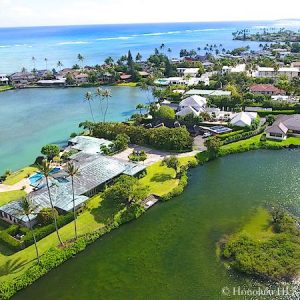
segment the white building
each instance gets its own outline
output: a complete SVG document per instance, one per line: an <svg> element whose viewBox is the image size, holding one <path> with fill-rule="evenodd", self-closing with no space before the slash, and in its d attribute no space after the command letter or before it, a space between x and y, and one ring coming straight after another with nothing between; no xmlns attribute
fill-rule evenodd
<svg viewBox="0 0 300 300"><path fill-rule="evenodd" d="M201 90L193 89L188 91L184 94L188 95L192 95L209 96L231 96L231 92L230 91L214 90Z"/></svg>
<svg viewBox="0 0 300 300"><path fill-rule="evenodd" d="M222 70L222 74L237 73L241 73L246 71L246 64L240 64L234 67L232 66L223 66Z"/></svg>
<svg viewBox="0 0 300 300"><path fill-rule="evenodd" d="M257 113L255 112L241 112L237 114L236 114L230 122L230 124L234 126L243 127L250 126L253 120L257 118Z"/></svg>
<svg viewBox="0 0 300 300"><path fill-rule="evenodd" d="M256 72L255 70L252 74L253 77L264 78L272 78L274 79L279 77L283 75L288 77L289 81L290 80L295 77L299 77L300 71L300 69L297 67L283 67L278 69L278 71L271 67L258 67Z"/></svg>
<svg viewBox="0 0 300 300"><path fill-rule="evenodd" d="M197 77L199 70L199 68L177 68L178 75L184 77Z"/></svg>
<svg viewBox="0 0 300 300"><path fill-rule="evenodd" d="M6 74L0 74L0 85L7 85L9 81L9 79L8 79Z"/></svg>
<svg viewBox="0 0 300 300"><path fill-rule="evenodd" d="M206 98L197 95L193 95L183 100L179 103L179 112L175 115L180 116L185 116L189 114L193 114L195 116L199 116L200 113L205 112L205 107L206 109L207 102Z"/></svg>

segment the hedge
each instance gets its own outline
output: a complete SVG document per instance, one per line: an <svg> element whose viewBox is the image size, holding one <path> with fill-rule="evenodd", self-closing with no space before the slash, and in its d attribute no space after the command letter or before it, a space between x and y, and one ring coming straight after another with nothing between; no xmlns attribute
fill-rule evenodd
<svg viewBox="0 0 300 300"><path fill-rule="evenodd" d="M16 252L22 249L23 249L23 243L20 241L11 236L7 231L0 231L0 242L14 252Z"/></svg>
<svg viewBox="0 0 300 300"><path fill-rule="evenodd" d="M281 115L279 114L290 115L295 114L298 112L295 110L278 110L268 111L262 110L264 111L259 111L257 112L260 117L265 117L269 115Z"/></svg>
<svg viewBox="0 0 300 300"><path fill-rule="evenodd" d="M244 130L236 130L238 131L234 131L229 133L223 134L218 136L218 138L222 141L228 138L229 137L244 133Z"/></svg>
<svg viewBox="0 0 300 300"><path fill-rule="evenodd" d="M42 239L50 234L55 231L55 227L54 224L50 224L39 228L35 228L34 231L36 238L37 242L38 241ZM67 214L58 216L57 221L58 228L60 228L73 221L73 216L72 212ZM24 231L24 229L22 229L24 233L26 232L26 234L23 240L25 247L27 247L33 244L34 243L33 236L31 231L26 230L27 229L26 227L25 232Z"/></svg>
<svg viewBox="0 0 300 300"><path fill-rule="evenodd" d="M163 201L166 201L183 193L184 189L187 185L188 183L188 179L187 172L184 172L179 181L179 183L177 187L176 187L170 192L165 195L161 196L161 198L159 198Z"/></svg>
<svg viewBox="0 0 300 300"><path fill-rule="evenodd" d="M192 150L193 141L185 127L175 128L170 128L164 127L147 129L141 126L137 126L127 125L123 123L99 123L94 126L93 132L93 136L99 138L103 138L111 140L115 140L118 134L127 134L130 138L130 142L134 144L141 145L147 145L157 149L173 151L188 151Z"/></svg>
<svg viewBox="0 0 300 300"><path fill-rule="evenodd" d="M266 126L263 126L255 130L246 132L243 133L230 136L224 140L222 142L223 146L224 145L235 142L242 140L244 140L257 135L261 133L265 130Z"/></svg>

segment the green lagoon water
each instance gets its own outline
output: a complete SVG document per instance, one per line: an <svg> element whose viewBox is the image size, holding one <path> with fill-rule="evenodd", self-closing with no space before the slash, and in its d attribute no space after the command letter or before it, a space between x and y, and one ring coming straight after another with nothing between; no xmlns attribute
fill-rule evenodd
<svg viewBox="0 0 300 300"><path fill-rule="evenodd" d="M260 283L229 272L218 260L216 254L216 244L224 234L230 234L244 224L257 207L269 202L280 202L299 214L300 202L300 150L283 150L281 151L258 151L235 155L216 160L198 168L191 170L189 184L184 193L168 202L157 205L140 218L122 227L97 241L82 253L51 272L30 287L16 295L13 299L48 300L58 299L62 300L109 299L203 299L207 300L230 299L261 299L261 298L222 296L222 288L228 287L229 291L238 286L249 288Z"/></svg>
<svg viewBox="0 0 300 300"><path fill-rule="evenodd" d="M16 90L0 93L0 175L7 169L15 170L32 163L39 154L42 146L48 143L56 143L63 144L68 138L71 132L79 131L78 124L81 122L91 118L88 104L84 102L84 96L86 92L94 89L77 88L59 89L32 89ZM130 117L135 110L137 103L144 103L146 98L141 90L137 88L119 87L110 87L112 90L112 96L110 103L107 119L116 121L125 120ZM100 113L99 102L95 99L93 105L96 118L100 120Z"/></svg>

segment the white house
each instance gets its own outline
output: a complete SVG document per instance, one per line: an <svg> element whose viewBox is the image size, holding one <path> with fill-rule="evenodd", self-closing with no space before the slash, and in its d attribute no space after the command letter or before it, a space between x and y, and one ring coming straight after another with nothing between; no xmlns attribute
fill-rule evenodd
<svg viewBox="0 0 300 300"><path fill-rule="evenodd" d="M200 113L204 111L204 109L200 109L203 111L198 111L193 108L194 107L188 106L186 107L183 108L183 109L176 113L176 116L182 117L192 114L196 117L200 115Z"/></svg>
<svg viewBox="0 0 300 300"><path fill-rule="evenodd" d="M177 68L178 75L184 77L197 77L199 70L199 68Z"/></svg>
<svg viewBox="0 0 300 300"><path fill-rule="evenodd" d="M0 85L7 85L9 81L9 79L8 79L6 74L0 74Z"/></svg>
<svg viewBox="0 0 300 300"><path fill-rule="evenodd" d="M230 124L234 126L243 127L250 126L253 120L257 118L257 113L255 112L241 112L237 114L236 114L230 122Z"/></svg>
<svg viewBox="0 0 300 300"><path fill-rule="evenodd" d="M246 64L240 64L234 67L232 66L223 66L222 70L222 74L237 73L241 73L246 71Z"/></svg>
<svg viewBox="0 0 300 300"><path fill-rule="evenodd" d="M253 77L264 78L272 78L274 79L283 75L288 77L289 81L290 80L295 77L299 77L300 71L300 69L297 67L283 67L276 70L274 68L270 67L258 67L256 72L255 70L252 74Z"/></svg>
<svg viewBox="0 0 300 300"><path fill-rule="evenodd" d="M288 129L284 124L280 122L280 123L272 125L272 126L267 129L266 130L266 137L269 139L282 140L286 140L288 131Z"/></svg>
<svg viewBox="0 0 300 300"><path fill-rule="evenodd" d="M194 95L187 98L186 98L179 103L179 109L181 110L185 108L186 107L191 107L195 109L196 111L200 111L202 109L206 107L207 103L207 102L206 98L196 95Z"/></svg>

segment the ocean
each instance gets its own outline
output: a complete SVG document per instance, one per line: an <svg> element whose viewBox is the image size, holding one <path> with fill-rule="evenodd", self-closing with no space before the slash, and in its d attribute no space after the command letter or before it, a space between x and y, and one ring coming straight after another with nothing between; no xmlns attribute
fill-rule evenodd
<svg viewBox="0 0 300 300"><path fill-rule="evenodd" d="M32 57L36 58L35 66L39 69L46 69L45 57L48 59L47 68L54 68L60 60L66 68L78 63L77 56L80 52L85 58L84 65L92 65L102 63L106 57L111 56L117 58L131 50L133 54L139 52L146 58L157 48L163 43L166 45L165 51L170 57L178 57L179 49L191 49L204 48L206 44L222 44L222 48L229 49L248 45L250 42L232 41L232 32L237 30L246 28L256 31L264 27L268 27L295 26L294 22L288 23L264 21L260 22L232 22L186 23L144 24L110 25L66 26L15 28L0 28L0 73L11 73L20 70L24 67L30 70L34 67ZM252 49L257 49L258 43L251 42L250 45ZM167 48L171 48L172 52L167 53ZM204 53L203 49L200 53Z"/></svg>

